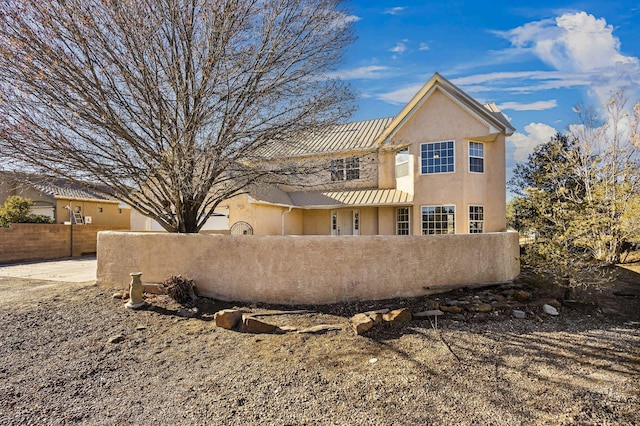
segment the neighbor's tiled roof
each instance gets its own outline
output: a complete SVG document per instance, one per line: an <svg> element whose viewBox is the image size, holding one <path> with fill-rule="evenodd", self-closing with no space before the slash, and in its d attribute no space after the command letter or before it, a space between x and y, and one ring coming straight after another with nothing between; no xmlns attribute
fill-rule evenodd
<svg viewBox="0 0 640 426"><path fill-rule="evenodd" d="M332 153L364 150L375 147L375 143L378 137L391 122L394 117L354 122L330 126L323 130L299 139L272 145L266 153L265 156L269 158L281 158L285 157Z"/></svg>
<svg viewBox="0 0 640 426"><path fill-rule="evenodd" d="M252 197L257 200L273 204L289 205L293 207L304 208L315 208L349 206L375 206L411 204L413 200L413 196L405 192L395 189L360 189L356 190L332 191L303 191L286 193L280 190L252 192Z"/></svg>
<svg viewBox="0 0 640 426"><path fill-rule="evenodd" d="M91 188L89 185L85 186L74 183L67 179L23 174L19 173L5 172L1 173L1 176L14 182L16 186L30 187L44 194L53 198L64 199L89 199L94 200L117 201L113 198L108 196L101 192Z"/></svg>

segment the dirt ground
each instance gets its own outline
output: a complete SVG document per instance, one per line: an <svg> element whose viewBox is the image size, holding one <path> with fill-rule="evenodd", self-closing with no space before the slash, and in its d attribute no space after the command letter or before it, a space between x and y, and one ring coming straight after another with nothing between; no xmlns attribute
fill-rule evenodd
<svg viewBox="0 0 640 426"><path fill-rule="evenodd" d="M526 273L513 284L411 299L298 307L237 305L248 312L268 313L284 309L308 309L311 313L264 316L259 318L280 326L304 327L321 324L341 325L343 329L319 334L247 334L215 327L214 312L236 305L202 298L184 309L166 296L148 296L149 308L137 312L125 309L122 300L112 298L113 291L87 283L57 283L32 279L0 278L0 424L126 424L369 425L441 424L484 425L637 425L640 419L640 264L623 269L617 281L602 287L569 293ZM415 314L436 304L460 307L461 313L446 313L438 319L438 328L429 320L379 325L363 336L353 334L349 318L356 313L375 309L408 307ZM554 317L541 312L543 303L555 304L560 314ZM491 312L476 312L478 304L491 304ZM513 318L512 309L525 311L526 319Z"/></svg>

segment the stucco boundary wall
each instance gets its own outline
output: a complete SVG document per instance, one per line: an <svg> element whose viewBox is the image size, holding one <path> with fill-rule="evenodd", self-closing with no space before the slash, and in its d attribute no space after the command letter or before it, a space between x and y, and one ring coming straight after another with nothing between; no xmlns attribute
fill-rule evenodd
<svg viewBox="0 0 640 426"><path fill-rule="evenodd" d="M0 264L14 263L23 261L46 260L75 256L91 253L96 253L97 237L98 232L106 230L124 229L121 227L94 225L32 224L11 224L9 228L0 228Z"/></svg>
<svg viewBox="0 0 640 426"><path fill-rule="evenodd" d="M128 288L131 272L142 272L142 282L160 282L175 274L194 279L199 294L226 301L257 302L284 304L325 304L343 301L412 297L446 291L452 288L510 281L520 273L518 234L514 232L462 235L416 236L247 236L119 232L112 231L98 233L97 270L97 283L104 286Z"/></svg>

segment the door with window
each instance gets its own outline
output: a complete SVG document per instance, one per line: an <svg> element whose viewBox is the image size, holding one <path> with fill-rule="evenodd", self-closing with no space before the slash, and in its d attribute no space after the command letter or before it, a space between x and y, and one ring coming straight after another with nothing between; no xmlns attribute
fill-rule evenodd
<svg viewBox="0 0 640 426"><path fill-rule="evenodd" d="M332 222L331 227L332 231L332 235L338 236L351 235L360 235L360 214L359 210L337 210L332 212L331 217Z"/></svg>

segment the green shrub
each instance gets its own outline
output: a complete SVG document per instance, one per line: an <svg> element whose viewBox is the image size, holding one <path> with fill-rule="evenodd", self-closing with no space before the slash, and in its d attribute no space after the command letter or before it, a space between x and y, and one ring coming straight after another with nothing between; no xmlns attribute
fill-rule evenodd
<svg viewBox="0 0 640 426"><path fill-rule="evenodd" d="M7 227L12 223L44 223L49 224L54 223L53 219L48 216L31 214L30 211L34 204L34 202L26 198L19 196L10 196L0 208L0 227Z"/></svg>

